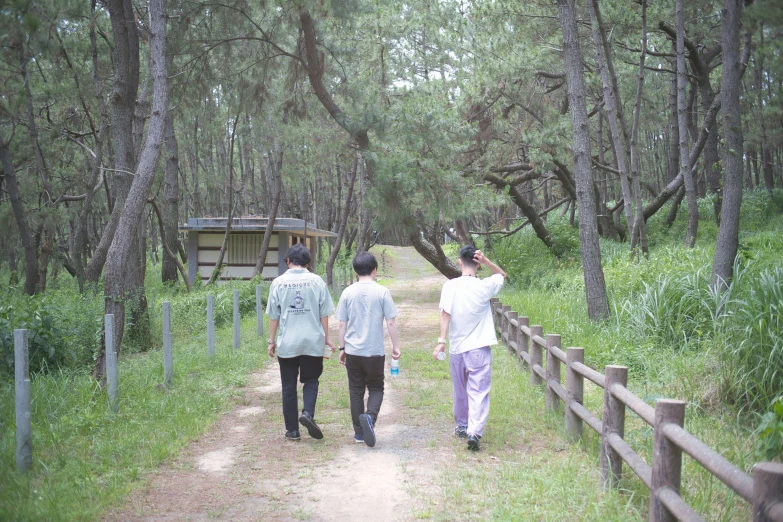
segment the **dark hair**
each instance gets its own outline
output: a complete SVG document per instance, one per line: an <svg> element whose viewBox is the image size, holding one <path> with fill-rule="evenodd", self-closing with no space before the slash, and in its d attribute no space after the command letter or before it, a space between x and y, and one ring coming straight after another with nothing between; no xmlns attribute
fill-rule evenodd
<svg viewBox="0 0 783 522"><path fill-rule="evenodd" d="M310 264L312 258L308 249L302 243L297 243L289 248L286 254L285 259L295 266L306 267Z"/></svg>
<svg viewBox="0 0 783 522"><path fill-rule="evenodd" d="M465 266L473 268L477 264L474 260L476 250L475 246L471 245L464 245L460 250L459 256Z"/></svg>
<svg viewBox="0 0 783 522"><path fill-rule="evenodd" d="M378 264L374 255L365 251L357 253L354 258L352 264L355 271L359 276L364 276L371 275L372 271L378 268Z"/></svg>

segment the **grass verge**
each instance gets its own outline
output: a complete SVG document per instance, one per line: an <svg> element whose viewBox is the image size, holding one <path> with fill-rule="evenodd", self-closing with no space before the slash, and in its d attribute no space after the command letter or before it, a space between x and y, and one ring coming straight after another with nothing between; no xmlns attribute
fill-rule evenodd
<svg viewBox="0 0 783 522"><path fill-rule="evenodd" d="M242 321L243 343L239 350L233 350L233 329L230 324L216 331L216 356L211 360L207 358L205 333L183 324L174 335L174 384L168 389L163 389L162 353L158 350L120 357L119 383L120 405L119 414L108 413L106 393L86 371L63 370L34 376L32 384L33 470L22 476L15 471L14 389L12 383L3 383L0 391L0 520L92 520L118 501L135 486L146 473L180 451L189 441L205 432L242 392L249 372L264 362L255 334L255 317Z"/></svg>

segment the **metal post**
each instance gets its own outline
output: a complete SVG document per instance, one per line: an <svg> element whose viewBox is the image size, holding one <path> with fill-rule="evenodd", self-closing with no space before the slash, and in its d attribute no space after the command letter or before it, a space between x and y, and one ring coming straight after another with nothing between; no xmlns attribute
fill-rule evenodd
<svg viewBox="0 0 783 522"><path fill-rule="evenodd" d="M519 326L517 339L518 345L518 349L517 354L519 362L522 360L522 352L529 353L529 336L523 331L522 326L529 327L529 318L525 316L526 317L519 317L518 322Z"/></svg>
<svg viewBox="0 0 783 522"><path fill-rule="evenodd" d="M162 302L163 326L163 340L164 362L164 385L169 386L171 385L173 377L173 363L172 340L170 310L170 302Z"/></svg>
<svg viewBox="0 0 783 522"><path fill-rule="evenodd" d="M613 450L608 441L608 436L613 433L624 439L625 405L611 394L611 389L614 384L627 385L627 367L614 365L607 365L605 371L604 406L603 410L600 464L602 478L605 487L617 487L621 476L622 466L622 457Z"/></svg>
<svg viewBox="0 0 783 522"><path fill-rule="evenodd" d="M215 335L214 312L214 296L210 293L207 297L207 324L208 356L211 357L215 355Z"/></svg>
<svg viewBox="0 0 783 522"><path fill-rule="evenodd" d="M29 361L28 357L29 339L29 333L27 329L14 329L15 382L16 451L16 463L18 472L26 472L32 468L32 436L31 413L31 385L29 377Z"/></svg>
<svg viewBox="0 0 783 522"><path fill-rule="evenodd" d="M260 285L256 285L256 304L257 326L257 337L263 337L263 308L261 294L262 289Z"/></svg>
<svg viewBox="0 0 783 522"><path fill-rule="evenodd" d="M515 354L515 348L512 348L512 344L517 345L516 351L518 349L517 340L517 336L519 331L518 326L514 326L514 322L518 319L518 313L513 311L509 311L508 316L508 322L509 326L508 331L508 338L507 343L510 354Z"/></svg>
<svg viewBox="0 0 783 522"><path fill-rule="evenodd" d="M105 347L106 369L106 374L110 411L114 413L118 412L118 368L117 353L114 347L114 314L105 314Z"/></svg>
<svg viewBox="0 0 783 522"><path fill-rule="evenodd" d="M542 381L541 378L534 370L535 365L542 366L542 347L532 340L534 336L543 336L543 326L539 325L530 326L530 384L534 386L540 385Z"/></svg>
<svg viewBox="0 0 783 522"><path fill-rule="evenodd" d="M783 512L783 463L767 462L755 464L753 471L753 522L766 522L773 519L770 512L774 510L776 515Z"/></svg>
<svg viewBox="0 0 783 522"><path fill-rule="evenodd" d="M583 404L584 389L584 377L572 369L572 365L577 362L583 363L584 359L584 348L571 347L566 350L567 359L566 376L567 403L565 410L565 416L567 433L574 442L582 437L582 419L572 411L571 406L573 403Z"/></svg>
<svg viewBox="0 0 783 522"><path fill-rule="evenodd" d="M546 334L546 384L545 391L546 399L546 411L553 411L557 409L559 405L559 397L551 387L550 383L553 381L560 385L561 381L560 360L552 354L551 347L560 347L562 337L558 334Z"/></svg>
<svg viewBox="0 0 783 522"><path fill-rule="evenodd" d="M665 436L663 429L669 423L683 426L686 402L677 400L661 399L656 401L652 465L652 485L650 492L649 522L673 522L677 520L665 507L658 498L658 491L666 487L679 495L680 491L682 460L682 450Z"/></svg>
<svg viewBox="0 0 783 522"><path fill-rule="evenodd" d="M233 307L234 329L234 342L233 344L235 349L240 349L240 322L239 299L239 290L234 290L233 299Z"/></svg>

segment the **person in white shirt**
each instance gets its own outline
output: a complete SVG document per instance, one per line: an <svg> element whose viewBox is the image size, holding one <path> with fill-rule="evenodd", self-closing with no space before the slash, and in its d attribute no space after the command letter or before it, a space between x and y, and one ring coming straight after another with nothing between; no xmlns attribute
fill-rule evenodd
<svg viewBox="0 0 783 522"><path fill-rule="evenodd" d="M453 411L456 424L455 433L460 437L468 439L468 449L478 451L489 411L489 396L491 381L491 345L497 344L490 303L490 299L499 293L507 274L472 245L461 247L458 263L462 273L461 277L449 280L443 285L439 307L441 311L440 322L440 336L432 357L438 358L438 354L445 351L447 332L449 336L450 369L453 385ZM477 278L476 273L480 265L488 267L493 275L482 280Z"/></svg>

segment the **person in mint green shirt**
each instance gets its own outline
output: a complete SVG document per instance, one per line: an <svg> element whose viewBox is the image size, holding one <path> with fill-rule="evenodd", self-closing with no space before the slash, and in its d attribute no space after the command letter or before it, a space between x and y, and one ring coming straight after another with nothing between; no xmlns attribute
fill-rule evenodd
<svg viewBox="0 0 783 522"><path fill-rule="evenodd" d="M282 404L287 440L300 440L298 423L302 424L314 439L323 439L323 433L315 421L315 410L318 392L319 380L323 370L323 360L326 345L334 352L334 346L328 337L328 317L335 309L327 286L321 277L308 271L306 267L311 261L310 251L301 244L295 244L287 251L285 260L289 270L273 280L269 292L266 312L270 319L270 337L268 341L268 353L270 357L278 356L282 388ZM299 416L297 393L297 377L303 385L303 410Z"/></svg>

